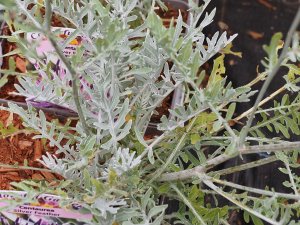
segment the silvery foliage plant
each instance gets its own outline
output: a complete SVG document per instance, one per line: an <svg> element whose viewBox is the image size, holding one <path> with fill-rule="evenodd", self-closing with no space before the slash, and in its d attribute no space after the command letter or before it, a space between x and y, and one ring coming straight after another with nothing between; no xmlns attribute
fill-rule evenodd
<svg viewBox="0 0 300 225"><path fill-rule="evenodd" d="M43 139L56 150L56 154L47 153L39 160L45 167L65 178L55 186L47 186L30 181L14 185L27 191L59 193L69 201L79 202L94 215L93 220L85 222L95 224L167 224L172 219L186 224L226 224L230 207L205 207L204 194L222 195L246 211L245 219L273 221L283 213L275 209L279 204L276 198L262 198L248 197L247 193L239 195L235 193L227 194L213 183L223 184L218 176L209 177L205 172L212 167L238 155L237 149L241 148L240 155L248 150L239 143L238 131L231 128L228 124L233 118L236 103L248 101L255 92L251 91L251 85L235 88L226 80L224 64L224 54L233 53L228 46L236 36L217 32L209 38L202 30L212 23L215 11L206 12L210 0L205 0L200 7L190 0L189 23L184 22L180 12L176 22L172 20L169 28L164 27L161 19L154 10L158 7L165 8L163 2L146 0L47 0L43 1L23 0L10 0L1 3L7 8L4 16L12 33L8 40L17 44L19 53L35 64L35 69L27 72L25 76L20 76L16 94L25 96L28 106L26 110L13 103L3 109L13 112L22 118L24 126L34 132L34 138ZM168 111L170 115L162 117L154 135L147 139L147 128L151 126L150 119L164 100L173 93L176 88L182 88L184 101ZM76 118L70 118L66 121L48 120L44 112L36 109L40 105L63 109L75 113ZM37 33L51 43L51 52L42 55L37 52L38 42L30 42L26 37L32 33ZM50 25L54 17L73 30L64 41L58 40L58 32ZM201 70L201 66L210 59L217 57L206 87L201 84L206 72ZM179 201L179 211L175 214L165 215L166 206L165 196ZM69 43L80 36L82 42L73 55L66 56L63 51ZM263 144L265 139L256 129L251 133L253 141ZM205 145L217 147L211 155L204 154ZM270 45L269 56L277 56L278 47ZM273 217L265 205L270 204L275 207ZM202 180L211 190L202 189ZM282 154L280 159L289 160L288 156ZM49 56L60 61L48 60ZM266 143L278 143L269 139ZM193 183L181 181L193 179ZM257 213L251 206L259 208ZM261 79L265 78L266 73L262 73ZM75 126L70 120L77 121ZM58 73L62 69L64 76ZM268 191L260 193L268 195Z"/></svg>

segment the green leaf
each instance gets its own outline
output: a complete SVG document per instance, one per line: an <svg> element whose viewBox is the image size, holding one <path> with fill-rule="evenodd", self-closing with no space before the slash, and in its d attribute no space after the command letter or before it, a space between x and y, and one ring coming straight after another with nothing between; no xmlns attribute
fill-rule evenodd
<svg viewBox="0 0 300 225"><path fill-rule="evenodd" d="M213 131L219 131L222 125L222 122L218 120L219 121L214 122L213 125Z"/></svg>
<svg viewBox="0 0 300 225"><path fill-rule="evenodd" d="M170 189L170 184L168 183L164 183L164 184L158 187L158 192L163 194L164 193L168 193Z"/></svg>
<svg viewBox="0 0 300 225"><path fill-rule="evenodd" d="M0 0L0 7L1 5L9 9L10 8L15 6L15 4L16 6L15 1L11 0Z"/></svg>
<svg viewBox="0 0 300 225"><path fill-rule="evenodd" d="M155 163L155 161L152 148L149 148L148 151L148 155L147 153L149 161L152 165L153 164Z"/></svg>
<svg viewBox="0 0 300 225"><path fill-rule="evenodd" d="M178 58L178 59L180 62L184 62L188 61L191 56L192 50L192 40L189 40L179 52L180 52Z"/></svg>
<svg viewBox="0 0 300 225"><path fill-rule="evenodd" d="M212 113L202 112L204 113L200 113L197 117L195 123L195 125L199 126L206 125L209 123L210 123L216 120L217 118L216 114Z"/></svg>
<svg viewBox="0 0 300 225"><path fill-rule="evenodd" d="M250 214L250 216L254 224L255 225L264 225L263 221L259 218L252 214Z"/></svg>
<svg viewBox="0 0 300 225"><path fill-rule="evenodd" d="M263 48L268 55L268 63L264 62L264 63L268 69L272 69L277 63L278 59L278 52L280 48L282 48L283 43L282 40L282 33L278 32L279 33L275 33L272 38L269 46L265 45L264 44Z"/></svg>
<svg viewBox="0 0 300 225"><path fill-rule="evenodd" d="M182 159L184 163L188 163L189 159L188 155L184 152L182 152L180 156L181 156L181 160Z"/></svg>
<svg viewBox="0 0 300 225"><path fill-rule="evenodd" d="M236 147L236 143L235 142L231 142L228 146L225 151L225 155L226 154L230 156L232 155L236 155L236 154L238 151Z"/></svg>
<svg viewBox="0 0 300 225"><path fill-rule="evenodd" d="M287 128L285 126L280 123L276 122L274 122L274 126L276 130L277 127L277 134L279 130L284 136L284 137L289 138L290 138L290 135Z"/></svg>
<svg viewBox="0 0 300 225"><path fill-rule="evenodd" d="M195 134L191 134L190 139L192 145L193 145L200 141L201 139L200 135L197 133L193 133Z"/></svg>
<svg viewBox="0 0 300 225"><path fill-rule="evenodd" d="M10 57L9 60L9 70L14 71L16 70L16 65L15 61L13 57Z"/></svg>
<svg viewBox="0 0 300 225"><path fill-rule="evenodd" d="M245 222L248 223L250 222L250 216L248 212L249 211L244 211L243 213L243 217Z"/></svg>
<svg viewBox="0 0 300 225"><path fill-rule="evenodd" d="M95 189L96 196L100 196L101 195L105 192L105 188L101 181L93 178L91 178L91 183L92 181L93 186Z"/></svg>
<svg viewBox="0 0 300 225"><path fill-rule="evenodd" d="M92 155L94 151L94 147L96 142L96 136L94 135L85 140L85 142L80 151L82 156L86 156L88 157Z"/></svg>
<svg viewBox="0 0 300 225"><path fill-rule="evenodd" d="M6 57L14 55L21 54L22 53L20 49L18 48L15 49L1 56L0 57Z"/></svg>
<svg viewBox="0 0 300 225"><path fill-rule="evenodd" d="M236 56L240 58L242 58L242 52L236 52L232 51L232 48L233 44L231 43L229 44L221 50L221 53L226 54L228 54Z"/></svg>
<svg viewBox="0 0 300 225"><path fill-rule="evenodd" d="M92 184L91 179L91 177L88 170L86 169L84 169L83 172L83 177L85 188L89 189L90 187L91 189L91 182Z"/></svg>
<svg viewBox="0 0 300 225"><path fill-rule="evenodd" d="M200 165L200 161L188 150L186 152L187 156L188 154L189 160L193 165L193 166L197 166Z"/></svg>
<svg viewBox="0 0 300 225"><path fill-rule="evenodd" d="M220 56L214 60L213 70L212 71L209 77L209 78L208 82L207 87L211 87L215 85L217 81L221 81L223 79L222 75L224 75L226 70L224 64L224 55L222 55Z"/></svg>
<svg viewBox="0 0 300 225"><path fill-rule="evenodd" d="M231 119L232 119L234 113L236 108L236 103L232 103L232 105L231 103L227 110L227 114L226 115L225 120L228 121Z"/></svg>

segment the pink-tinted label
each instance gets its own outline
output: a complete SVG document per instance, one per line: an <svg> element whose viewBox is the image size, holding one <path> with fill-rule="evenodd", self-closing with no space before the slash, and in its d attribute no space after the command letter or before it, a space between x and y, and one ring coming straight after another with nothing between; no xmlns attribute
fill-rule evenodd
<svg viewBox="0 0 300 225"><path fill-rule="evenodd" d="M27 36L27 41L35 45L36 47L36 53L45 64L52 63L52 70L56 76L63 80L68 72L65 65L58 56L55 52L54 48L49 40L42 34L38 32L28 32L26 38ZM57 35L58 46L66 46L62 50L64 55L69 58L75 54L79 47L84 46L89 46L89 42L86 37L82 36L83 35L78 35L71 40L68 39L72 33L76 30L69 28L54 27L50 29ZM91 86L82 75L78 75L80 80L80 88L85 99L90 99L89 95L83 91L83 86L85 85L90 87ZM37 70L39 70L39 74L43 77L47 77L47 75L44 71L40 70L40 66L39 62L35 59L29 58L28 60L32 63ZM90 53L86 48L83 54L84 61ZM71 81L67 81L66 85L70 85ZM39 84L41 78L36 82ZM65 42L68 41L68 43Z"/></svg>
<svg viewBox="0 0 300 225"><path fill-rule="evenodd" d="M92 220L92 214L88 213L83 213L81 204L73 204L64 209L59 206L60 196L50 195L44 194L36 196L36 201L30 204L25 204L21 205L9 210L3 210L9 205L8 200L12 201L18 198L23 198L26 196L26 192L6 191L0 191L0 210L1 214L7 217L6 219L10 219L14 218L20 220L20 219L25 220L33 220L33 219L44 222L42 224L46 225L51 224L56 224L51 222L51 223L46 221L51 221L51 218L62 218L76 220L80 219L81 220ZM14 217L14 215L18 215L18 217Z"/></svg>
<svg viewBox="0 0 300 225"><path fill-rule="evenodd" d="M55 65L53 69L55 73L63 78L67 72L66 67L61 61L55 53L54 55L54 48L48 39L42 34L38 32L28 32L27 35L27 41L36 45L36 49L37 55L43 59L45 63L51 62ZM71 40L66 45L63 52L66 57L70 57L75 54L77 50L84 42L87 44L87 39L80 35ZM54 27L50 29L56 34L59 45L64 45L65 42L74 31L74 29L68 28ZM29 59L30 62L33 63L36 68L39 69L39 65L35 59ZM85 50L85 55L89 54Z"/></svg>

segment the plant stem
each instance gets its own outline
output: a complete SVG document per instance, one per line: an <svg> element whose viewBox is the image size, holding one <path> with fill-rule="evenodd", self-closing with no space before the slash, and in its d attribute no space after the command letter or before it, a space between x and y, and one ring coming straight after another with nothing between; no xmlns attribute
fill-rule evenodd
<svg viewBox="0 0 300 225"><path fill-rule="evenodd" d="M50 0L45 0L45 11L46 9L45 16L45 30L50 30L51 28L51 23L52 9Z"/></svg>
<svg viewBox="0 0 300 225"><path fill-rule="evenodd" d="M225 175L230 174L241 171L249 169L260 166L277 161L278 159L277 160L276 156L271 156L266 158L265 158L248 163L241 165L236 166L221 170L209 172L208 175L212 176L217 175Z"/></svg>
<svg viewBox="0 0 300 225"><path fill-rule="evenodd" d="M198 117L194 117L192 121L189 124L186 131L181 137L175 148L170 155L162 167L161 167L156 171L154 175L149 182L149 184L151 183L159 177L165 170L168 166L173 160L176 155L180 150L185 141L187 135L192 128L197 118Z"/></svg>
<svg viewBox="0 0 300 225"><path fill-rule="evenodd" d="M177 193L184 203L191 211L198 220L202 225L206 225L206 224L203 219L198 213L191 203L190 202L177 187L173 184L172 183L171 188L175 190L176 194Z"/></svg>
<svg viewBox="0 0 300 225"><path fill-rule="evenodd" d="M287 54L289 46L290 46L292 39L292 37L298 26L300 22L300 8L299 6L297 13L291 26L288 32L283 49L277 63L274 67L266 80L263 85L260 91L255 103L253 107L246 125L242 131L240 137L240 146L244 145L245 138L246 138L253 121L255 113L265 93L271 82L277 73L281 65Z"/></svg>
<svg viewBox="0 0 300 225"><path fill-rule="evenodd" d="M284 106L280 106L272 108L267 109L259 110L256 111L256 114L261 113L265 113L274 111L284 109L290 109L292 107L299 106L300 108L300 102L296 102L298 103L294 103L289 105Z"/></svg>
<svg viewBox="0 0 300 225"><path fill-rule="evenodd" d="M87 124L83 113L79 99L78 89L77 84L77 74L76 72L69 61L65 56L59 46L58 46L56 41L52 36L50 29L46 30L42 29L42 28L37 20L29 13L27 9L26 10L20 2L21 1L16 1L16 2L20 9L24 12L26 16L31 19L33 23L37 30L41 31L48 39L52 45L59 57L65 65L70 73L72 78L72 89L75 105L78 112L79 120L81 121L83 128L87 135L90 135L91 133L90 129ZM48 17L52 15L52 11L51 4L47 12ZM48 4L47 1L46 4ZM45 18L48 19L50 18Z"/></svg>
<svg viewBox="0 0 300 225"><path fill-rule="evenodd" d="M177 172L169 173L162 174L158 181L165 182L163 181L168 181L183 180L192 178L196 176L197 176L197 174L206 172L209 169L213 168L213 167L222 163L230 159L231 158L229 155L225 154L222 154L206 162L205 165L200 165L195 167L191 169L187 169L182 171Z"/></svg>
<svg viewBox="0 0 300 225"><path fill-rule="evenodd" d="M207 161L205 165L200 165L195 167L191 169L187 169L182 171L170 173L162 174L162 176L157 180L162 182L165 181L183 180L192 178L196 176L197 174L205 172L209 169L226 161L232 158L236 157L236 155L229 155L224 153L214 158ZM290 151L300 149L300 141L296 142L287 142L278 144L258 145L253 146L243 147L238 150L238 153L242 155L245 154L253 154L263 152Z"/></svg>
<svg viewBox="0 0 300 225"><path fill-rule="evenodd" d="M228 194L225 192L220 188L215 185L209 180L203 180L204 183L210 188L225 198L239 207L244 210L249 212L250 213L263 220L273 225L277 225L279 224L275 221L257 212L240 202L233 198Z"/></svg>
<svg viewBox="0 0 300 225"><path fill-rule="evenodd" d="M283 86L277 90L270 95L266 98L264 99L260 102L259 103L257 107L257 108L263 105L274 98L276 96L285 90L286 90L285 86ZM237 117L233 119L236 120L240 120L245 117L249 115L249 114L253 112L253 110L254 110L256 114L257 112L253 109L255 109L254 107L256 106L253 106L253 107L246 111Z"/></svg>
<svg viewBox="0 0 300 225"><path fill-rule="evenodd" d="M286 162L284 162L285 165L288 172L288 174L290 179L291 185L292 183L292 188L296 196L299 197L300 200L300 195L299 195L297 187L294 180L292 172L288 163Z"/></svg>
<svg viewBox="0 0 300 225"><path fill-rule="evenodd" d="M244 147L240 148L239 150L240 154L249 154L265 152L269 152L286 151L290 151L300 149L300 141L295 141L297 142L286 142L277 144L259 145Z"/></svg>
<svg viewBox="0 0 300 225"><path fill-rule="evenodd" d="M87 124L85 119L81 105L79 98L79 92L77 84L77 74L76 72L67 58L65 57L57 43L53 38L50 33L46 32L49 34L47 35L46 35L54 48L59 57L65 65L69 72L70 72L72 79L72 91L76 108L78 113L79 119L81 121L83 128L87 135L90 135L91 133L90 129Z"/></svg>
<svg viewBox="0 0 300 225"><path fill-rule="evenodd" d="M180 126L180 125L185 123L186 122L191 119L195 119L197 115L198 115L208 109L206 107L201 109L189 116L188 117L188 118L183 121L181 121L176 125L175 125L168 130L164 132L151 143L144 151L141 155L140 157L142 158L147 154L149 150L153 149L154 146L158 144L174 130Z"/></svg>
<svg viewBox="0 0 300 225"><path fill-rule="evenodd" d="M264 72L260 74L254 79L247 84L242 87L251 87L255 84L263 80L264 80L267 75L267 72Z"/></svg>
<svg viewBox="0 0 300 225"><path fill-rule="evenodd" d="M46 28L43 33L44 33L47 38L48 38L59 57L62 61L68 70L72 78L72 91L76 108L78 112L79 120L81 121L83 128L87 135L87 136L91 134L90 128L89 128L87 124L84 116L79 98L79 92L77 84L77 74L75 70L58 45L56 41L52 36L50 32L51 19L52 11L50 0L46 0L46 4L47 8L46 13L46 19L45 17L46 23L45 22Z"/></svg>
<svg viewBox="0 0 300 225"><path fill-rule="evenodd" d="M280 114L271 118L270 119L253 126L249 129L249 133L250 132L254 131L262 127L266 127L265 126L274 124L276 121L280 121L280 119L283 119L293 113L291 112L293 111L288 111L288 112L284 114Z"/></svg>
<svg viewBox="0 0 300 225"><path fill-rule="evenodd" d="M228 124L228 123L220 114L210 102L208 104L210 108L212 111L213 112L216 114L219 120L220 121L222 122L225 128L233 139L236 140L238 139L236 135L232 129Z"/></svg>
<svg viewBox="0 0 300 225"><path fill-rule="evenodd" d="M224 225L230 225L225 219L221 219L220 222Z"/></svg>
<svg viewBox="0 0 300 225"><path fill-rule="evenodd" d="M220 180L219 179L211 178L210 180L213 182L223 185L238 189L245 191L254 193L256 194L268 196L278 198L278 197L287 199L300 200L300 196L299 195L289 194L277 192L270 191L254 188L241 185L226 181Z"/></svg>
<svg viewBox="0 0 300 225"><path fill-rule="evenodd" d="M2 168L6 168L20 170L30 170L41 171L53 173L54 172L49 169L40 168L34 167L25 166L13 165L4 164L0 163L0 167Z"/></svg>

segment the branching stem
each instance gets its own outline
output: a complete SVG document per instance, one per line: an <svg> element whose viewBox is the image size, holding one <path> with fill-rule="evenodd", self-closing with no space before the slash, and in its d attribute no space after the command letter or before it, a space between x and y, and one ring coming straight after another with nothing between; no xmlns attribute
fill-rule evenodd
<svg viewBox="0 0 300 225"><path fill-rule="evenodd" d="M197 176L198 173L202 173L230 159L235 157L235 155L229 155L224 153L214 158L207 161L206 164L195 167L191 169L187 169L182 171L170 173L163 174L158 181L166 181L183 180L190 179L196 176ZM252 154L264 152L290 151L298 149L300 149L300 141L296 142L288 142L277 144L259 145L253 146L243 147L238 150L238 153L242 155L245 154Z"/></svg>
<svg viewBox="0 0 300 225"><path fill-rule="evenodd" d="M278 160L276 156L271 156L266 158L265 158L248 163L242 165L234 166L236 167L231 167L229 168L216 171L209 172L208 175L213 176L218 174L219 175L225 175L230 174L241 171L249 169L260 166L268 164L274 162Z"/></svg>
<svg viewBox="0 0 300 225"><path fill-rule="evenodd" d="M225 192L220 188L215 185L209 180L203 180L203 181L206 185L217 193L219 194L242 209L245 210L259 218L273 225L277 225L279 224L278 222L271 219L259 213L245 205L239 201L235 199L231 196Z"/></svg>

